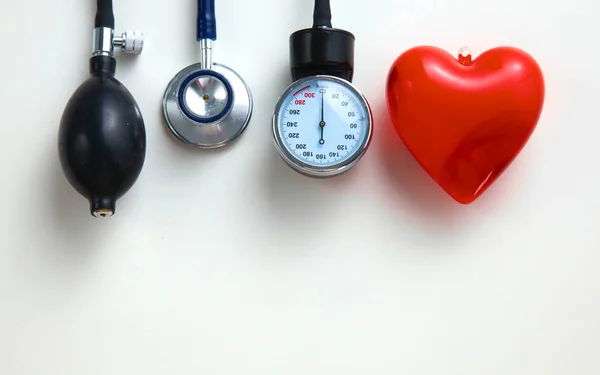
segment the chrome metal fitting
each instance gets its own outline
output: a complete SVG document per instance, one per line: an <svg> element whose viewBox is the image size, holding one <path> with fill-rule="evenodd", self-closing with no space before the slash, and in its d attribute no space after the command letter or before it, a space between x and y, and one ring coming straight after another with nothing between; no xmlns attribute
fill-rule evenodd
<svg viewBox="0 0 600 375"><path fill-rule="evenodd" d="M106 56L114 56L113 37L114 32L111 28L103 27L98 27L93 30L93 35L92 48L93 56L103 55Z"/></svg>
<svg viewBox="0 0 600 375"><path fill-rule="evenodd" d="M137 55L141 54L143 47L143 33L136 31L126 31L119 36L115 36L113 29L105 27L98 27L93 30L93 43L92 48L93 56L103 55L108 56L114 56L114 48L119 47L124 53Z"/></svg>
<svg viewBox="0 0 600 375"><path fill-rule="evenodd" d="M200 63L201 65L201 69L212 69L213 64L212 55L212 40L208 39L202 39L201 41L200 39L201 59Z"/></svg>
<svg viewBox="0 0 600 375"><path fill-rule="evenodd" d="M143 48L143 44L144 40L143 33L138 31L127 30L118 37L113 38L113 44L115 47L120 46L122 51L128 54L133 54L137 55L141 54Z"/></svg>

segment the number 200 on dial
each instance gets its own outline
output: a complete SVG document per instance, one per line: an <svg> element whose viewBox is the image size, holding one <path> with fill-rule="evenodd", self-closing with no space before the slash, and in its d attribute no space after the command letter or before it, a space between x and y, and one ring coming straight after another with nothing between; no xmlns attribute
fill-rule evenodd
<svg viewBox="0 0 600 375"><path fill-rule="evenodd" d="M336 175L345 172L357 163L368 147L372 132L372 116L366 99L354 86L347 81L332 76L313 76L296 81L284 93L277 104L273 118L273 134L276 146L283 159L292 167L301 173L315 177L324 177Z"/></svg>

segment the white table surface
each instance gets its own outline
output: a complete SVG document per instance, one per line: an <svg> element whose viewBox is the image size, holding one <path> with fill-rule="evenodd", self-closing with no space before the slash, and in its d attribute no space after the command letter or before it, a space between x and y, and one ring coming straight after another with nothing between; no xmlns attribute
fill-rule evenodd
<svg viewBox="0 0 600 375"><path fill-rule="evenodd" d="M281 91L289 84L288 37L293 31L312 25L312 0L217 0L218 39L215 60L235 68L251 86L255 101L253 120L240 140L226 148L211 152L189 149L170 136L161 118L161 98L166 85L178 70L197 61L195 1L115 1L116 31L133 28L145 32L145 49L141 57L118 55L117 78L131 90L143 111L147 133L147 158L141 177L127 195L118 201L117 215L102 221L89 215L87 202L70 187L59 168L56 143L59 120L69 96L87 76L95 5L92 0L1 0L0 31L2 38L0 113L3 146L0 150L2 205L0 256L0 375L214 374L541 375L598 375L600 371L600 146L598 51L600 43L599 2L590 0L559 2L540 0L424 0L332 1L334 26L350 30L357 36L355 84L362 89L374 109L376 134L368 154L350 174L324 181L308 179L289 169L275 152L270 133L270 115ZM421 170L394 133L384 104L386 75L392 61L404 50L422 44L436 45L453 53L466 44L475 55L498 45L512 45L532 53L544 70L547 88L545 108L534 136L508 171L476 202L466 207L454 202Z"/></svg>

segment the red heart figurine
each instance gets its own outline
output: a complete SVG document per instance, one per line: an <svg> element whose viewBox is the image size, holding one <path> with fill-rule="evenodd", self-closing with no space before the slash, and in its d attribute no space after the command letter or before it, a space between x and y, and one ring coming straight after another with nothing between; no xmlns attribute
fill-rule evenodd
<svg viewBox="0 0 600 375"><path fill-rule="evenodd" d="M411 153L432 178L454 199L463 204L469 204L479 197L501 174L522 150L535 128L542 111L545 92L544 79L540 68L534 59L522 50L510 47L501 47L490 49L473 60L466 49L461 50L457 59L444 50L429 46L420 46L408 50L398 57L391 68L387 79L387 102L392 121L399 135Z"/></svg>

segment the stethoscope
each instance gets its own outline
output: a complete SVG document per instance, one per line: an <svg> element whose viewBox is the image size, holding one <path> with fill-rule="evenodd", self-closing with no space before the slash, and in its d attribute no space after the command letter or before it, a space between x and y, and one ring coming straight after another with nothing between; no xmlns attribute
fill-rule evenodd
<svg viewBox="0 0 600 375"><path fill-rule="evenodd" d="M165 91L163 99L163 115L166 123L171 132L181 141L192 146L209 149L223 146L231 142L240 136L246 128L252 115L253 103L250 89L240 76L232 69L224 65L212 62L212 50L216 37L215 0L198 0L197 35L201 50L201 59L199 63L187 67L180 71L170 82Z"/></svg>

